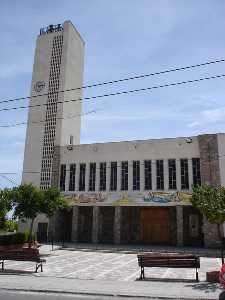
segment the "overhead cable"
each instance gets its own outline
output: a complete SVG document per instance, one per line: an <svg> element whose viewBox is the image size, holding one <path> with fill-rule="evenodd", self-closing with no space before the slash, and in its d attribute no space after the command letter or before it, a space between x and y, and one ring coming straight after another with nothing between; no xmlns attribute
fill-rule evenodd
<svg viewBox="0 0 225 300"><path fill-rule="evenodd" d="M8 128L20 126L30 124L36 124L45 123L45 120L41 120L39 121L34 121L24 122L8 124L4 125L0 125L0 128ZM96 110L93 110L82 114L74 115L69 117L63 118L56 118L56 120L71 119L76 118L81 116L90 115L88 114L96 113Z"/></svg>
<svg viewBox="0 0 225 300"><path fill-rule="evenodd" d="M62 101L58 101L57 104L61 104L86 100L92 100L102 98L127 94L139 92L168 87L180 85L197 82L225 77L225 74L221 74L219 75L215 75L207 77L204 77L196 79L171 83L149 87L137 89L132 90L122 91L106 94L98 95L94 96L75 99L73 99ZM39 104L23 106L7 108L0 109L0 112L7 111L23 109L30 108L40 107L49 105L49 103L45 103L43 104Z"/></svg>
<svg viewBox="0 0 225 300"><path fill-rule="evenodd" d="M8 99L0 101L0 104L24 100L29 99L38 98L38 97L51 95L57 93L69 92L72 91L85 89L90 88L112 84L119 83L132 80L140 79L153 76L160 75L164 74L178 71L182 71L194 68L210 65L218 63L222 63L225 62L225 59L220 59L218 60L210 61L193 65L175 68L165 70L151 73L147 74L138 75L130 77L115 80L102 82L88 85L84 85L84 86L67 89L53 92L40 94L31 96L20 97L18 98Z"/></svg>

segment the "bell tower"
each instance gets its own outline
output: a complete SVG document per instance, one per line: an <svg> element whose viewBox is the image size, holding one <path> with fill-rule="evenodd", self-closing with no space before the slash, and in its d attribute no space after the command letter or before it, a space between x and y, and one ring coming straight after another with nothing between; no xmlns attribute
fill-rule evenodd
<svg viewBox="0 0 225 300"><path fill-rule="evenodd" d="M80 35L70 21L66 21L62 24L50 25L46 28L42 28L37 38L33 70L31 89L31 96L29 106L28 121L25 146L23 170L22 183L31 183L44 189L51 187L54 149L61 146L80 143L81 111L82 107L81 103L82 95L84 56L84 43Z"/></svg>

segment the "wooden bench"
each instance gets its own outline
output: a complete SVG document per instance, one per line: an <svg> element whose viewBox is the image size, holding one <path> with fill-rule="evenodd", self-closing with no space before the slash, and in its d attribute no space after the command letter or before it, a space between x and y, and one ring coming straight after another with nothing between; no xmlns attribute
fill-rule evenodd
<svg viewBox="0 0 225 300"><path fill-rule="evenodd" d="M145 253L141 254L137 255L138 260L138 264L141 268L141 273L140 278L141 280L145 278L144 269L146 267L159 267L178 268L195 268L196 270L196 279L197 283L199 281L198 274L198 268L200 268L200 260L199 256L190 254L168 253Z"/></svg>
<svg viewBox="0 0 225 300"><path fill-rule="evenodd" d="M40 267L42 273L43 271L43 263L47 261L46 260L41 258L39 253L38 249L35 249L36 251L30 251L26 249L22 249L20 250L1 251L0 252L0 261L1 269L4 270L6 260L25 261L29 261L36 262L36 268L35 270L36 274L38 270ZM34 249L30 249L33 250L35 250Z"/></svg>

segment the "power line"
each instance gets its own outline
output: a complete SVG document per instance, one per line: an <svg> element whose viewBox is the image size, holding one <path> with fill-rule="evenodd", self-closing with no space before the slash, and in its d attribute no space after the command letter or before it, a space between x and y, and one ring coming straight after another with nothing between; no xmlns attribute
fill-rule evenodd
<svg viewBox="0 0 225 300"><path fill-rule="evenodd" d="M204 66L219 63L225 62L225 59L219 59L221 60L208 61L208 62L177 68L169 69L152 73L139 75L110 81L102 82L89 85L86 85L79 87L62 90L54 92L41 94L32 96L28 96L10 99L0 101L0 104L23 100L36 98L38 97L51 95L56 93L60 93L72 91L79 90L96 87L101 86L128 81L133 80L140 79L153 76L160 75L173 72L186 70L190 69Z"/></svg>
<svg viewBox="0 0 225 300"><path fill-rule="evenodd" d="M0 174L0 176L8 181L14 185L20 185L18 183L11 179L9 177L2 174Z"/></svg>
<svg viewBox="0 0 225 300"><path fill-rule="evenodd" d="M11 173L5 172L1 172L0 175L17 175L19 173Z"/></svg>
<svg viewBox="0 0 225 300"><path fill-rule="evenodd" d="M225 74L219 74L221 75L216 75L208 77L204 77L196 79L171 83L160 85L144 88L137 89L124 91L106 94L89 97L74 99L73 99L62 101L55 102L58 104L81 101L86 100L92 100L102 98L127 94L145 91L162 88L173 86L197 82L225 77ZM45 104L39 104L23 106L8 108L6 108L0 109L0 112L7 111L23 109L30 108L40 107L50 105L47 103L43 103Z"/></svg>
<svg viewBox="0 0 225 300"><path fill-rule="evenodd" d="M0 125L0 128L8 128L20 126L30 124L36 124L45 123L45 120L41 120L39 121L35 121L25 122L15 123L7 125ZM75 115L70 117L64 118L56 118L56 120L71 119L81 116L90 115L88 114L96 113L96 110L94 110L81 114Z"/></svg>

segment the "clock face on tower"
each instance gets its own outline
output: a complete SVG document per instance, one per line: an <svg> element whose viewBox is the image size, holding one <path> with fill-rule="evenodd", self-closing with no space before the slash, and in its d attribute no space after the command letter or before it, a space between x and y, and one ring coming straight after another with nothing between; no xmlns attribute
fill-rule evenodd
<svg viewBox="0 0 225 300"><path fill-rule="evenodd" d="M38 92L42 91L45 87L45 82L43 81L37 81L34 85L34 89L37 93Z"/></svg>

